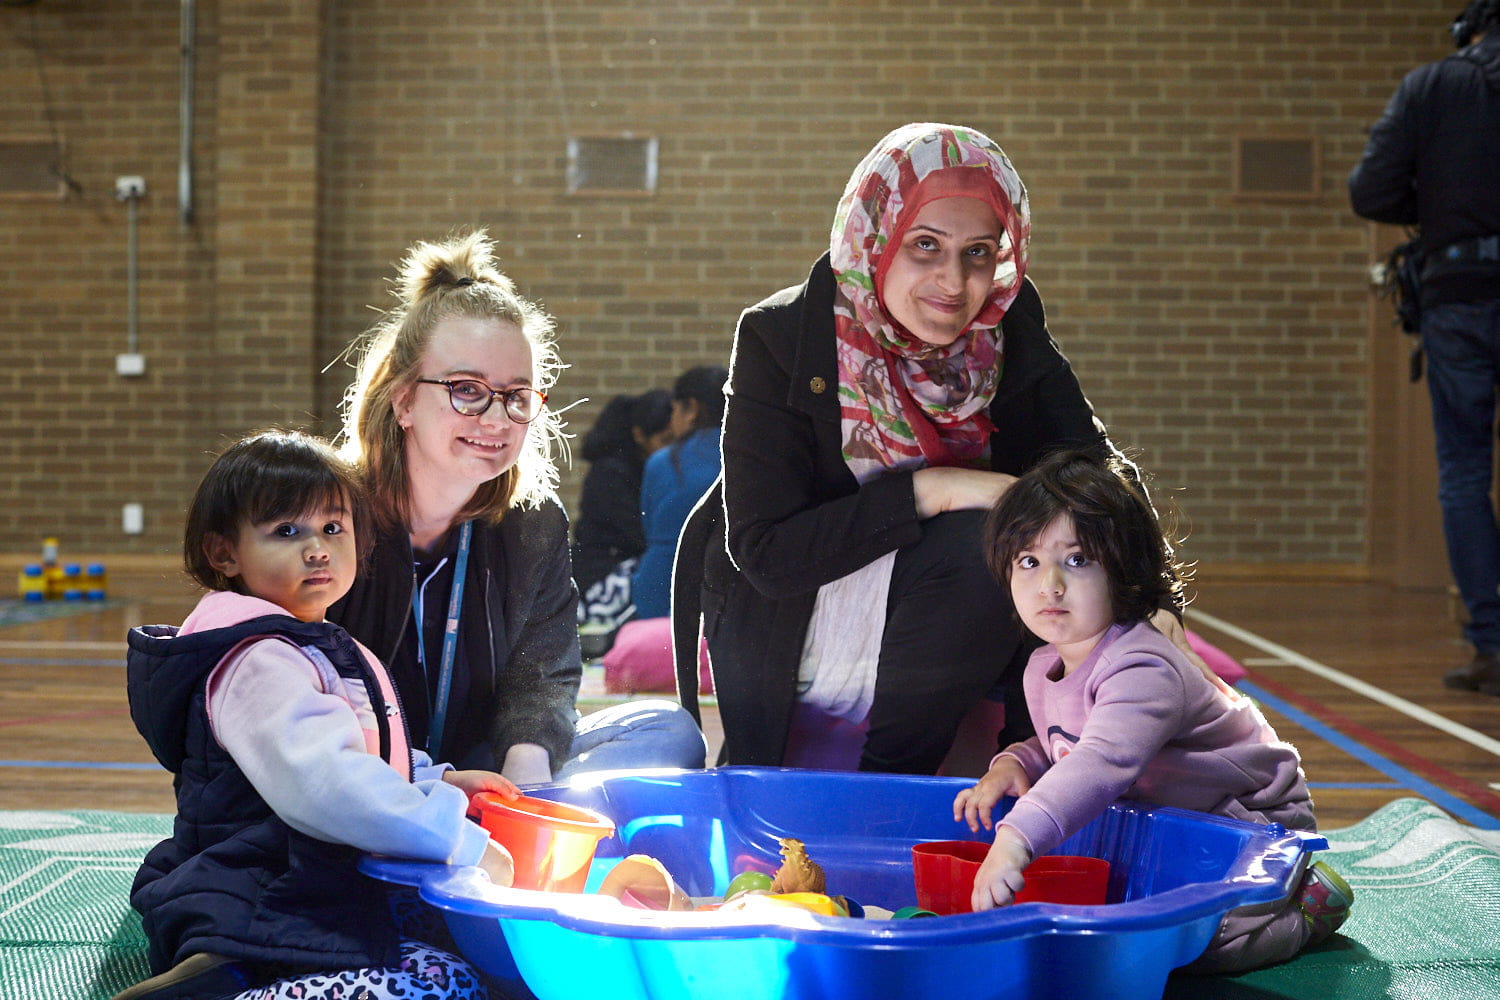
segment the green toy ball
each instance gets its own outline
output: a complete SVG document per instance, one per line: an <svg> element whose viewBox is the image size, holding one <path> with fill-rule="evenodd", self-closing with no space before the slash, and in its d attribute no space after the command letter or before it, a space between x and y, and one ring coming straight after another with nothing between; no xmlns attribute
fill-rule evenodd
<svg viewBox="0 0 1500 1000"><path fill-rule="evenodd" d="M749 870L740 873L729 882L725 894L726 899L730 898L745 892L754 891L768 892L772 884L772 877L764 872Z"/></svg>

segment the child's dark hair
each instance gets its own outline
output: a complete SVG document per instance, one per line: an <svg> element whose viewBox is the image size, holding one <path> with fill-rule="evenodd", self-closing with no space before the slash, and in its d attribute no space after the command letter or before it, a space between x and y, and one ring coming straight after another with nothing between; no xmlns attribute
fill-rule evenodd
<svg viewBox="0 0 1500 1000"><path fill-rule="evenodd" d="M671 395L666 389L652 389L634 398L630 411L630 425L649 437L657 434L667 427L671 417Z"/></svg>
<svg viewBox="0 0 1500 1000"><path fill-rule="evenodd" d="M1102 564L1108 576L1115 622L1128 625L1148 618L1169 599L1180 600L1182 587L1174 557L1151 506L1138 485L1123 473L1123 463L1113 459L1107 462L1083 451L1062 451L1045 458L1010 487L989 512L982 534L989 568L1001 582L1008 582L1015 557L1030 545L1048 525L1063 513L1071 516L1078 545L1086 557Z"/></svg>
<svg viewBox="0 0 1500 1000"><path fill-rule="evenodd" d="M653 389L636 396L618 394L608 402L585 437L581 450L582 457L591 462L614 456L638 455L641 449L632 432L638 430L647 437L660 433L671 420L671 395L666 389Z"/></svg>
<svg viewBox="0 0 1500 1000"><path fill-rule="evenodd" d="M240 577L228 578L212 566L204 544L214 534L234 539L241 526L294 517L324 506L342 508L352 516L357 556L362 560L368 546L367 493L356 470L324 440L298 431L266 430L247 437L226 448L211 465L199 485L188 510L183 547L185 570L196 581L211 590L243 592Z"/></svg>

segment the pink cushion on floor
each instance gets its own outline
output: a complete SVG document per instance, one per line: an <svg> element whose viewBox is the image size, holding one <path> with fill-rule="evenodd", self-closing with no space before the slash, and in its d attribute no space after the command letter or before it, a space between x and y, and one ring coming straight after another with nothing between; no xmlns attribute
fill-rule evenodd
<svg viewBox="0 0 1500 1000"><path fill-rule="evenodd" d="M1230 685L1236 684L1247 676L1247 671L1241 664L1228 654L1207 642L1200 636L1191 630L1185 630L1189 646L1201 657L1214 673Z"/></svg>
<svg viewBox="0 0 1500 1000"><path fill-rule="evenodd" d="M606 691L612 693L674 693L676 688L672 651L671 619L667 617L629 620L620 629L612 646L602 658ZM706 642L700 640L699 662L700 672L700 693L712 693L712 680L709 670Z"/></svg>

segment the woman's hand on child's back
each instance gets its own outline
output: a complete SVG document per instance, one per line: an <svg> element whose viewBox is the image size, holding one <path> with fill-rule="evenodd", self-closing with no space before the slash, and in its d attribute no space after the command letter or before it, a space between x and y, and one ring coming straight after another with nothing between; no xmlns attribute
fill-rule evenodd
<svg viewBox="0 0 1500 1000"><path fill-rule="evenodd" d="M1008 796L1020 796L1030 789L1031 783L1019 761L1013 757L1006 756L1000 758L973 787L960 791L954 800L953 811L954 820L967 823L971 831L977 832L982 824L986 830L993 827L992 810L1001 798Z"/></svg>
<svg viewBox="0 0 1500 1000"><path fill-rule="evenodd" d="M1022 838L1007 825L997 828L995 840L976 875L971 900L972 909L977 912L1011 904L1016 894L1024 885L1023 871L1032 861L1031 851Z"/></svg>
<svg viewBox="0 0 1500 1000"><path fill-rule="evenodd" d="M1210 668L1206 662L1190 644L1184 627L1175 615L1164 609L1160 609L1151 617L1151 624L1174 644L1191 663L1196 666L1209 682L1232 701L1240 699L1241 695Z"/></svg>
<svg viewBox="0 0 1500 1000"><path fill-rule="evenodd" d="M481 792L493 792L505 799L514 799L521 795L520 789L512 782L499 773L482 770L451 770L444 773L442 777L444 781L457 787L469 798Z"/></svg>
<svg viewBox="0 0 1500 1000"><path fill-rule="evenodd" d="M494 884L504 887L510 887L514 881L514 861L507 849L496 841L490 840L478 865Z"/></svg>

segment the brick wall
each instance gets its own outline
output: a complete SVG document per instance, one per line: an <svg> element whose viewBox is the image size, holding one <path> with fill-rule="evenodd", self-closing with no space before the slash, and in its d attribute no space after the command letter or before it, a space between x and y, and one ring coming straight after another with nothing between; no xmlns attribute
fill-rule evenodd
<svg viewBox="0 0 1500 1000"><path fill-rule="evenodd" d="M959 121L984 129L1008 150L1033 195L1033 268L1053 329L1117 440L1136 451L1192 529L1187 555L1208 562L1359 564L1365 557L1369 297L1363 282L1367 230L1349 211L1343 185L1371 122L1406 69L1444 53L1451 5L1429 0L1021 0L1006 4L868 0L822 3L413 0L199 2L198 220L186 228L176 219L177 4L162 0L46 0L0 11L0 132L47 133L36 48L80 195L65 201L0 202L0 551L30 551L43 532L59 532L74 551L173 552L183 502L220 438L275 419L332 429L347 367L317 376L390 300L384 282L406 244L460 227L488 225L521 287L557 315L567 370L557 393L581 433L609 394L666 384L686 366L726 358L737 312L777 288L799 281L824 245L834 203L853 164L888 129L909 120ZM627 132L660 138L660 189L647 199L571 197L563 189L566 137ZM1303 202L1233 198L1233 142L1236 136L1308 136L1320 143L1319 195ZM144 173L152 190L141 206L141 314L148 374L132 381L112 374L125 335L124 208L112 199L114 176ZM119 505L131 499L147 505L146 535L119 534ZM583 469L566 474L564 498L573 498Z"/></svg>

